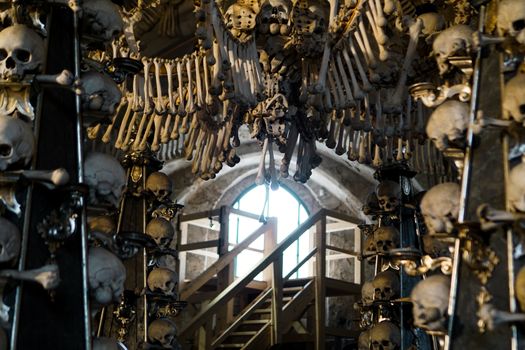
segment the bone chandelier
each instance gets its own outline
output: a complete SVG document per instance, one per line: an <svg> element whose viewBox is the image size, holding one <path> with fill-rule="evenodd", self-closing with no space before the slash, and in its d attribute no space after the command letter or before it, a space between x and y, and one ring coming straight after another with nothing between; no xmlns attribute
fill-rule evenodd
<svg viewBox="0 0 525 350"><path fill-rule="evenodd" d="M109 125L103 123L90 126L89 138L107 143L124 152L140 152L150 147L163 161L182 157L192 161L192 172L205 180L214 178L224 164L233 166L240 161L235 149L240 145L238 128L247 123L252 137L262 144L262 153L256 183L261 184L267 181L276 189L279 176L288 177L291 160L296 150L296 168L293 177L296 181L306 182L321 159L317 152L317 143L322 142L337 154L374 167L394 163L409 163L414 169L439 178L454 178L454 172L427 140L425 129L429 113L427 107L439 106L447 97L459 99L454 108L464 110L470 94L468 69L445 82L440 78L457 69L449 58L473 53L472 30L464 24L469 22L472 9L466 1L436 2L430 11L417 15L417 2L368 1L360 0L339 3L338 1L265 1L241 1L222 7L213 1L195 3L198 49L191 54L173 59L142 57L139 46L131 34L136 21L150 4L132 9L133 16L125 19L126 35L113 41L111 50L91 53L92 64L103 66L111 60L133 59L142 63L143 69L121 85L122 97L114 88L106 89L102 98L108 107L120 100ZM446 129L437 116L428 126L430 136L442 150L451 128L460 132L466 128L459 120ZM274 147L283 153L279 171L276 170ZM102 106L97 111L112 112ZM429 58L433 52L436 60Z"/></svg>

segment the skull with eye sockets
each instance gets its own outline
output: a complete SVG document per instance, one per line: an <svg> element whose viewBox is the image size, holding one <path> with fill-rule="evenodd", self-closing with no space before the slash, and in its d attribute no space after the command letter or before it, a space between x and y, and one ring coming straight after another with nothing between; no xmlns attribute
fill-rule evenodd
<svg viewBox="0 0 525 350"><path fill-rule="evenodd" d="M385 180L380 182L376 189L376 194L380 208L386 212L392 212L399 206L401 198L401 192L400 185L393 181Z"/></svg>
<svg viewBox="0 0 525 350"><path fill-rule="evenodd" d="M38 71L44 63L45 53L44 41L35 31L24 25L20 24L16 24L0 31L0 75L2 79L12 81L19 81L23 79L26 74Z"/></svg>
<svg viewBox="0 0 525 350"><path fill-rule="evenodd" d="M386 270L377 274L372 282L374 289L374 300L387 301L393 299L399 295L400 291L400 285L399 276L394 271L390 270Z"/></svg>
<svg viewBox="0 0 525 350"><path fill-rule="evenodd" d="M399 242L400 238L399 235L399 231L395 227L391 226L382 226L377 228L374 232L374 240L375 250L378 252L385 253L391 250L399 247Z"/></svg>

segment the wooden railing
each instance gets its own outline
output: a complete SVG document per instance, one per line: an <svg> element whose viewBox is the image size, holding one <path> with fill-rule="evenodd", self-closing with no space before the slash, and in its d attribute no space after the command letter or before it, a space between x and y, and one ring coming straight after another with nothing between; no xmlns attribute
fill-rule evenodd
<svg viewBox="0 0 525 350"><path fill-rule="evenodd" d="M227 286L195 315L182 330L179 335L181 342L198 339L198 349L211 349L218 345L227 338L230 333L259 306L262 301L267 299L271 295L271 344L281 343L283 331L289 328L289 324L294 320L287 318L284 325L283 320L283 284L289 279L305 264L315 257L313 286L315 299L315 313L316 321L315 334L316 349L324 349L325 333L325 298L326 254L327 250L332 250L355 258L354 283L361 283L362 268L360 262L357 258L361 251L361 237L357 227L358 219L327 210L322 209L310 217L298 227L279 244L268 250L268 244L273 240L274 245L277 234L277 219L271 218L232 250L224 254L201 275L188 284L180 293L182 300L194 293L212 277L232 264L233 260L256 239L265 232L266 236L265 246L267 253L250 271ZM239 314L234 322L225 325L213 320L216 315L238 294L260 273L264 273L270 276L271 287L268 288ZM315 224L315 246L287 275L283 277L283 253L289 247ZM347 222L347 227L354 229L354 251L345 250L339 247L327 246L326 237L330 227L326 225L329 218L333 221ZM198 337L194 335L199 331Z"/></svg>

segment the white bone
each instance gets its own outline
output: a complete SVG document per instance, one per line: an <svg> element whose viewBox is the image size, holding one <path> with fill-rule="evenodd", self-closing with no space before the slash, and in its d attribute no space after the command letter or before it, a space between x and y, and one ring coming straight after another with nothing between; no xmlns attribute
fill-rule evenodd
<svg viewBox="0 0 525 350"><path fill-rule="evenodd" d="M270 179L270 183L271 189L275 191L279 188L279 184L277 176L277 174L275 166L275 162L272 144L273 144L272 140L269 140L268 150L269 156Z"/></svg>
<svg viewBox="0 0 525 350"><path fill-rule="evenodd" d="M256 185L260 185L264 184L265 180L266 171L265 170L265 162L266 154L268 150L268 145L269 141L268 138L265 138L263 145L261 156L255 181Z"/></svg>
<svg viewBox="0 0 525 350"><path fill-rule="evenodd" d="M54 264L49 265L45 265L41 267L36 269L23 271L13 270L0 270L0 278L14 279L22 281L30 281L35 282L41 285L45 290L49 290L58 287L60 282L59 271L58 265Z"/></svg>
<svg viewBox="0 0 525 350"><path fill-rule="evenodd" d="M366 92L370 92L373 88L369 81L367 76L361 63L356 49L352 39L349 36L348 41L350 48L352 54L359 74L362 84L362 89ZM365 57L366 59L366 54Z"/></svg>
<svg viewBox="0 0 525 350"><path fill-rule="evenodd" d="M62 72L57 74L51 75L37 75L35 76L35 80L40 83L49 84L57 84L63 86L72 86L74 81L74 75L68 70L63 70Z"/></svg>
<svg viewBox="0 0 525 350"><path fill-rule="evenodd" d="M353 90L353 95L355 99L360 100L364 98L364 93L359 86L351 63L350 58L346 49L347 48L343 48L342 50L343 56L349 72Z"/></svg>

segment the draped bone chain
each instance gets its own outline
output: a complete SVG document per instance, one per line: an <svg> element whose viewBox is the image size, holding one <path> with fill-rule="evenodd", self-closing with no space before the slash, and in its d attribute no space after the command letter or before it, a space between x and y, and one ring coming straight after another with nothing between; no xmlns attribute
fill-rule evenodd
<svg viewBox="0 0 525 350"><path fill-rule="evenodd" d="M267 181L275 188L278 184L278 174L286 178L294 152L297 166L294 180L306 181L320 161L316 151L316 141L321 141L338 155L376 168L392 162L409 162L418 171L423 171L437 177L452 176L439 152L434 151L425 134L427 100L407 89L407 82L412 74L419 38L424 34L422 18L404 16L401 31L394 22L389 4L374 0L359 0L350 5L301 0L285 6L273 1L261 7L259 3L242 0L223 10L214 0L196 4L198 50L176 59L142 57L143 73L134 77L132 84L122 84L122 100L108 126L94 126L88 136L93 139L100 137L103 143L113 143L117 150L143 151L148 145L164 161L182 157L192 161L192 172L204 179L214 178L225 162L232 167L240 160L235 149L240 144L237 131L240 125L248 124L251 136L261 143L262 152L256 183ZM289 101L291 89L298 88L298 101ZM427 155L438 162L438 167L426 167ZM257 35L267 35L270 39L262 46L257 40ZM126 51L114 44L113 53L122 56ZM276 157L272 144L277 145L283 156ZM275 172L277 158L282 158L279 172ZM269 14L272 5L280 7Z"/></svg>

